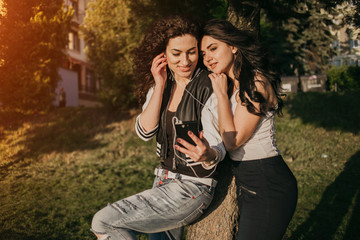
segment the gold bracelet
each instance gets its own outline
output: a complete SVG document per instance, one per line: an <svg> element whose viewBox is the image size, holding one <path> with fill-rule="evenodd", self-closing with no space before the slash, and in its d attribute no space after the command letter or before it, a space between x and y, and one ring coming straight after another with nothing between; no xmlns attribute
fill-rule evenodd
<svg viewBox="0 0 360 240"><path fill-rule="evenodd" d="M207 166L211 166L215 164L219 159L219 155L218 151L214 149L214 150L216 153L216 155L214 159L210 161L204 161L204 164Z"/></svg>

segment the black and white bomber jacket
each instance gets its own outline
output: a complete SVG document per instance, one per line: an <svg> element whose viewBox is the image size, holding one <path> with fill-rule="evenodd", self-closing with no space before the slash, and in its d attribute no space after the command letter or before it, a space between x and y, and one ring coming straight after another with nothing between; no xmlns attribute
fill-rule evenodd
<svg viewBox="0 0 360 240"><path fill-rule="evenodd" d="M218 122L217 99L212 89L211 81L208 76L209 72L200 68L195 71L193 79L187 84L186 89L176 111L175 115L177 119L177 122L190 121L198 121L198 129L204 131L204 138L208 141L210 146L217 151L219 160L218 162L224 159L226 152L223 142L219 133ZM166 134L166 119L165 115L174 82L173 76L169 75L164 88L162 104L160 112L160 120L157 126L153 129L149 131L144 130L140 121L140 113L136 120L135 128L137 134L143 141L148 141L156 135L157 147L157 154L161 159L165 159L167 154L168 142ZM177 167L181 165L189 167L199 165L206 171L211 172L215 165L211 166L207 166L198 162L194 162L191 158L184 154L175 150L176 152L173 163L172 170L176 171ZM151 87L147 93L146 100L142 107L143 111L147 106L154 91L154 87ZM212 173L206 176L212 175Z"/></svg>

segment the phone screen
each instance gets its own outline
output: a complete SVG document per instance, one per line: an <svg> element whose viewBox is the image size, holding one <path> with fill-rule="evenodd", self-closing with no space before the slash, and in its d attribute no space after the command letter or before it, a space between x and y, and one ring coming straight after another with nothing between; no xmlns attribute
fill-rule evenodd
<svg viewBox="0 0 360 240"><path fill-rule="evenodd" d="M199 136L198 126L197 121L186 121L180 124L175 124L175 126L177 138L181 138L190 143L194 145L195 145L195 143L190 137L188 134L188 131L192 131L196 136Z"/></svg>

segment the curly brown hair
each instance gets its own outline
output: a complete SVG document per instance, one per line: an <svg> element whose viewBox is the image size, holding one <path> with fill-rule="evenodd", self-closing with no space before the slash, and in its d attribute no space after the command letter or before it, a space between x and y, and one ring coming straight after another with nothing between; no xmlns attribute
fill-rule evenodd
<svg viewBox="0 0 360 240"><path fill-rule="evenodd" d="M200 43L199 23L190 17L186 16L174 15L176 16L169 16L156 21L146 34L140 45L134 52L134 70L136 86L136 94L139 98L139 102L140 104L144 102L147 93L150 87L154 86L154 80L150 70L154 57L166 50L166 47L170 39L188 34L194 36Z"/></svg>

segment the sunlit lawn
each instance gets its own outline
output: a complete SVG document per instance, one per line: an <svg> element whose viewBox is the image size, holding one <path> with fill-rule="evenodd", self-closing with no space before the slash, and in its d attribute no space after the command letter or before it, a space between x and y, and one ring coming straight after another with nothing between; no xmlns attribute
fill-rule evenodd
<svg viewBox="0 0 360 240"><path fill-rule="evenodd" d="M157 164L154 141L146 142L139 140L134 132L134 123L137 112L110 112L103 109L69 108L55 110L47 114L28 116L0 111L0 239L8 240L17 239L25 240L30 239L44 240L53 239L95 239L89 230L93 214L108 203L151 187L153 178L153 169ZM276 118L276 125L278 144L288 164L298 179L299 199L295 215L288 229L286 239L358 239L360 220L360 123L360 92L343 94L323 93L308 93L289 96L283 118Z"/></svg>

